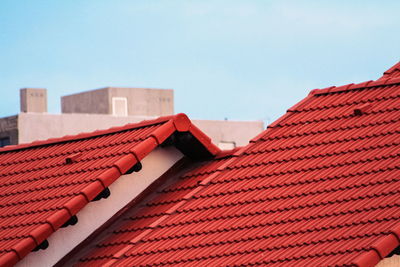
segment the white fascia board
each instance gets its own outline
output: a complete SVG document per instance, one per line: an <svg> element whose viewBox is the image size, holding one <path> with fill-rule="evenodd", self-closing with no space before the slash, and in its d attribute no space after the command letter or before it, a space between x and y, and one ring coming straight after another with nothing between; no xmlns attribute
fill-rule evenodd
<svg viewBox="0 0 400 267"><path fill-rule="evenodd" d="M17 267L52 266L55 264L106 222L115 214L129 203L169 169L179 160L183 157L182 153L174 147L169 147L165 148L157 148L142 160L142 170L131 174L123 175L117 179L114 183L109 186L111 194L107 199L88 203L82 210L77 213L78 224L59 229L48 238L49 246L47 249L29 253L24 259L17 263Z"/></svg>

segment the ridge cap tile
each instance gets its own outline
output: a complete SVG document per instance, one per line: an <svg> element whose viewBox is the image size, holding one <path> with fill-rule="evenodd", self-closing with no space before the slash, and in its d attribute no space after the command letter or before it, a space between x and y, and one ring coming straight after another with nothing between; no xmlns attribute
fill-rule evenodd
<svg viewBox="0 0 400 267"><path fill-rule="evenodd" d="M166 193L165 198L162 197L155 202L151 202L159 205L149 205L145 208L149 210L157 208L157 215L151 217L153 222L152 227L157 226L159 230L155 230L151 235L151 242L161 242L162 239L166 242L174 236L176 241L180 238L185 239L181 241L185 244L186 240L190 240L190 248L195 248L200 252L204 249L199 245L199 239L211 234L220 234L228 232L221 228L216 229L212 228L208 229L212 224L218 224L222 227L224 225L219 223L220 220L227 220L236 226L229 234L229 236L236 234L232 231L239 231L243 229L251 229L255 228L256 224L250 224L255 227L246 227L237 223L246 218L247 222L253 221L258 222L257 216L268 216L272 210L277 210L273 213L278 217L271 221L266 221L264 226L275 227L283 227L283 225L293 225L301 222L310 224L311 220L317 224L322 220L326 220L333 221L342 227L329 228L319 227L317 231L312 231L316 236L317 240L320 231L336 231L339 235L329 239L330 241L343 240L347 242L352 242L356 239L361 241L364 239L370 243L363 243L367 245L360 245L355 248L350 245L346 249L327 252L323 250L316 256L342 255L347 258L346 263L350 263L354 257L358 257L366 253L371 256L366 260L363 258L357 258L353 263L359 263L362 267L371 265L365 265L366 261L369 264L371 259L377 262L383 257L390 252L393 247L398 243L398 236L395 234L397 230L394 228L393 233L389 235L382 233L378 230L373 235L368 231L359 233L352 231L353 227L363 227L371 225L378 222L385 223L387 217L379 217L383 219L367 217L369 213L384 213L381 209L389 208L386 210L391 212L400 207L398 204L394 205L393 202L384 202L389 198L395 198L395 193L389 187L382 192L367 189L372 188L383 188L386 181L395 182L398 181L391 176L386 179L368 180L364 177L365 173L374 171L374 177L384 177L377 172L383 167L381 163L370 167L374 169L360 169L361 166L350 167L350 164L354 164L354 157L351 152L357 152L357 161L367 164L371 163L375 163L379 160L387 158L395 152L391 147L397 146L394 135L383 143L370 143L376 139L367 139L366 143L357 145L358 139L351 139L352 135L345 134L343 138L347 138L348 142L344 142L331 144L329 142L321 144L321 148L302 146L296 141L290 144L287 139L279 139L269 142L262 140L263 136L268 135L268 132L272 132L273 136L278 131L277 138L290 132L290 130L286 130L280 127L267 129L255 140L245 147L234 152L237 157L229 159L222 164L214 167L214 169L207 169L207 174L198 178L193 178L193 175L181 182L186 183L189 179L193 179L191 183L187 184L182 184L178 182L175 187L179 185L191 186L188 191L182 191L182 195L172 196L176 190ZM256 194L255 188L264 189L262 185L270 178L260 179L253 183L251 179L238 179L245 176L260 175L258 172L252 172L252 168L257 168L261 166L259 161L256 155L240 153L247 149L251 150L259 145L265 149L270 151L274 151L274 145L277 140L282 140L287 147L297 143L299 147L295 150L301 150L310 152L312 149L312 154L298 154L298 152L288 152L284 149L278 153L273 154L273 152L265 153L260 152L260 160L268 163L272 162L287 163L289 159L302 159L295 163L291 164L289 170L294 170L284 175L296 176L296 169L300 173L304 171L311 170L317 172L324 172L324 177L335 177L342 174L327 168L333 164L339 168L345 167L349 170L344 174L346 178L351 178L356 174L358 175L355 180L343 180L337 181L333 179L328 180L324 179L319 181L316 176L312 175L315 183L311 185L307 183L297 183L295 187L293 185L293 181L298 181L295 179L288 181L280 180L280 176L288 169L279 169L279 166L270 166L264 167L269 171L277 174L274 178L276 184L285 184L285 187L275 186L271 192L280 191L279 195L270 195L269 201L280 201L284 195L287 201L293 201L293 196L297 196L299 200L309 197L313 197L313 202L308 201L297 205L294 204L281 206L283 202L275 206L267 206L263 205L264 212L259 212L259 210L249 210L243 205L259 205L266 202L259 202L260 196ZM389 127L381 123L382 118L371 123L367 120L355 124L355 120L362 119L358 117L347 116L349 120L354 120L342 127L342 123L338 119L338 124L331 126L327 129L336 129L336 131L323 131L318 128L313 129L314 132L324 134L324 136L331 135L339 136L344 130L360 131L360 135L362 136L369 132L371 126L383 128L373 134L382 141L385 136L378 134ZM194 257L182 259L172 257L170 261L160 260L155 262L174 263L194 262L203 259L207 259L220 258L231 255L239 255L240 253L236 251L227 251L229 252L220 251L211 254L207 253ZM131 255L147 255L152 254L157 255L153 260L145 261L149 264L154 262L158 256L163 257L163 254L157 254L156 251L160 253L166 253L165 247L160 247L159 250L147 250L145 241L142 248L144 250L138 254L134 247L127 249L133 253L128 253L119 259L112 259L115 264L126 263L124 259L129 260ZM311 165L308 163L316 159L317 155L331 155L336 157L340 160L325 159L323 164ZM332 87L329 92L333 92L336 90L353 89L357 86L362 86L369 87L373 86L373 82L365 82L355 85L345 85L340 88ZM291 218L285 217L279 218L279 213L284 212L292 212L295 207L299 216ZM309 138L308 135L302 135L299 140L306 140L305 144L310 142L321 143L323 139L314 141L315 137ZM321 211L313 216L311 212L299 212L303 209L309 208L319 208ZM295 260L311 258L312 255L303 251ZM285 262L292 259L283 253L279 260L274 259L273 262ZM357 196L345 195L341 192L349 189L359 192ZM361 101L356 105L349 105L349 110L362 107L367 103ZM332 211L327 213L321 210L327 204L332 205ZM208 183L212 180L216 181L220 177L226 180L226 184L218 183ZM361 149L362 148L371 148L376 147L384 149L388 152L383 154L379 152L381 150ZM158 227L157 219L162 218L170 218ZM134 227L135 231L145 230L148 223L138 227ZM332 151L324 151L325 145L331 145L336 149ZM367 200L371 204L359 206L352 205ZM245 192L252 193L244 199L240 199L240 194ZM249 190L239 190L243 188L242 180L249 183L247 186ZM344 232L341 232L343 227L350 230L347 233L348 237L343 236ZM394 121L389 118L388 125L396 125L399 121ZM304 240L300 240L297 244L304 244L317 245L314 243L308 243ZM296 234L307 234L308 227L304 229ZM324 198L328 193L336 197L330 198L325 201ZM352 218L345 223L338 219L343 218ZM364 95L365 90L354 93L360 96ZM308 190L293 190L293 188L300 188L308 187ZM207 231L201 232L201 228L200 224L203 224ZM318 127L318 124L322 123L327 120L321 120L316 123L314 127ZM225 244L220 238L215 244ZM229 182L234 178L236 179L237 185ZM288 245L283 247L293 248L294 242ZM153 248L157 249L157 243L152 243ZM281 158L279 156L285 153L291 153ZM331 99L335 99L337 95L330 95ZM374 105L374 101L370 101L366 104ZM339 203L343 208L338 210L334 207L339 207ZM189 227L195 229L196 232L189 231ZM397 170L395 167L391 167L389 171ZM162 235L161 232L168 232L167 236ZM319 196L317 197L311 192L317 192ZM210 203L210 197L213 197L213 204ZM200 215L197 217L193 217L192 213ZM252 166L244 170L243 166ZM162 204L168 204L164 210ZM290 234L286 236L298 236L295 234ZM242 251L250 251L248 247ZM393 224L393 219L387 221ZM277 232L277 237L283 232ZM205 166L202 166L200 170L204 170ZM211 188L218 185L218 189ZM151 228L145 231L152 232ZM256 248L253 252L261 250ZM309 99L315 99L312 95ZM285 114L287 118L291 114ZM266 147L262 144L270 144ZM210 252L214 248L210 246ZM242 184L241 188L236 186ZM306 181L310 180L312 178L307 178ZM225 199L222 202L218 199ZM288 180L290 176L285 176ZM296 111L293 109L288 112ZM325 185L322 189L321 184ZM389 126L391 130L394 127ZM236 194L227 194L231 192ZM165 229L165 231L160 231L161 229ZM187 239L191 236L193 236L193 238ZM345 245L350 243L341 243ZM299 113L293 112L294 115ZM174 228L178 227L179 231ZM349 257L350 253L353 258ZM229 213L229 209L233 212ZM272 259L268 262L272 263ZM386 114L383 111L382 115ZM232 203L236 205L229 205ZM390 173L386 173L385 176ZM164 246L162 242L161 246Z"/></svg>
<svg viewBox="0 0 400 267"><path fill-rule="evenodd" d="M21 227L31 227L26 237L12 241L9 251L0 257L0 264L6 266L15 264L59 229L62 225L86 206L90 201L122 175L126 172L177 131L186 131L191 133L200 143L202 147L214 156L221 152L202 131L192 124L189 118L184 114L173 115L156 119L88 133L82 133L68 137L55 138L42 141L35 141L29 144L24 144L10 148L0 149L0 152L10 152L14 154L0 154L6 157L12 155L11 160L5 167L10 171L0 174L4 177L10 177L8 184L12 188L20 188L23 184L30 196L36 193L36 189L41 189L37 199L40 203L36 201L32 202L20 197L25 194L17 194L16 199L9 208L6 204L3 208L11 209L13 216L6 216L6 220L17 218ZM40 216L44 216L41 222L31 223L24 223L24 219L31 220ZM121 138L113 148L101 144L115 144L110 139ZM66 181L65 186L58 193L53 190L59 187L61 181ZM28 205L29 211L25 213L18 205ZM29 148L37 148L32 156ZM93 146L83 154L84 147ZM96 136L85 143L80 141ZM52 183L52 187L46 187L47 182ZM86 159L80 160L83 155L88 155ZM127 138L132 138L133 142L127 142ZM56 166L58 170L47 170ZM140 130L149 125L148 129ZM159 127L150 127L153 125L159 125ZM31 182L33 188L28 188ZM110 137L109 133L116 134ZM29 178L32 174L35 178ZM71 143L66 144L66 140ZM125 151L120 149L125 147ZM27 156L30 160L26 161Z"/></svg>
<svg viewBox="0 0 400 267"><path fill-rule="evenodd" d="M22 239L18 242L11 248L17 255L19 259L19 260L23 258L29 253L38 245L34 239L34 238L30 236Z"/></svg>
<svg viewBox="0 0 400 267"><path fill-rule="evenodd" d="M214 178L220 174L219 172L214 172L214 173L205 179L204 179L199 183L197 185L194 189L192 189L187 193L183 196L182 200L176 203L165 212L166 214L160 217L154 221L149 225L150 229L147 229L138 236L135 237L135 243L142 239L149 234L156 228L160 226L161 223L169 218L173 214L181 207L185 205L193 196L203 190L205 185L209 183L210 177ZM114 257L111 261L107 262L106 266L110 266L114 264L116 260L129 250L132 248L126 246L118 251L117 253L114 253ZM226 167L232 161L234 161L238 158L234 157L229 159L224 163L217 168L220 171Z"/></svg>
<svg viewBox="0 0 400 267"><path fill-rule="evenodd" d="M321 263L338 264L353 264L360 267L372 267L399 245L400 237L400 225L397 221L400 215L400 205L397 199L400 168L397 138L395 134L387 137L381 133L395 130L398 126L396 100L364 101L391 94L398 87L388 86L379 80L315 90L285 113L282 120L289 118L290 127L270 127L244 147L230 152L221 152L185 115L177 115L156 129L140 137L140 142L131 148L128 155L111 152L115 155L105 169L90 177L95 182L81 186L77 196L71 197L61 210L51 212L55 215L42 226L43 230L24 241L27 247L42 240L45 231L54 231L64 218L68 218L88 202L96 192L112 183L135 161L139 161L165 140L169 133L181 131L190 133L213 155L213 159L193 167L189 165L168 177L167 182L141 201L127 207L107 229L102 237L89 243L94 249L71 254L83 264L95 264L97 259L107 266L115 265L189 264L214 263L249 264ZM301 113L301 107L328 106L333 103L339 105L347 101L352 104L346 107L346 114L366 103L377 108L374 116L340 116L344 109L317 110L313 113ZM267 246L258 239L259 233L263 233L269 238ZM355 137L367 135L374 135L373 139L361 140ZM392 84L400 82L398 78L383 81ZM353 91L349 95L337 94L343 91ZM328 142L346 138L348 142ZM306 146L311 143L321 143L321 146ZM266 152L254 153L250 151L262 149ZM297 146L294 150L278 149ZM219 158L224 153L228 153L229 157ZM190 250L179 251L180 246ZM283 248L273 252L270 248ZM259 255L263 255L261 259L253 260ZM302 121L315 123L292 123ZM168 188L185 190L163 190ZM9 254L10 263L14 256ZM336 120L326 120L329 116Z"/></svg>
<svg viewBox="0 0 400 267"><path fill-rule="evenodd" d="M331 93L338 93L356 90L361 89L365 89L373 87L378 87L384 85L394 85L400 83L400 77L389 78L385 78L383 77L377 80L370 80L362 82L356 84L352 83L346 85L338 86L339 87L333 86L321 89L314 89L309 92L309 95L314 95L316 96L323 95Z"/></svg>
<svg viewBox="0 0 400 267"><path fill-rule="evenodd" d="M20 259L18 253L14 250L7 252L0 256L0 265L5 267L9 267L13 266L18 263L18 262Z"/></svg>
<svg viewBox="0 0 400 267"><path fill-rule="evenodd" d="M400 61L399 61L390 68L384 72L382 77L388 76L389 75L398 70L400 70Z"/></svg>
<svg viewBox="0 0 400 267"><path fill-rule="evenodd" d="M396 236L398 240L398 241L400 245L400 223L399 223L391 229L390 228L390 232Z"/></svg>
<svg viewBox="0 0 400 267"><path fill-rule="evenodd" d="M399 242L398 241L397 236L392 233L390 233L390 234L383 237L382 237L373 243L371 246L373 248L377 251L381 259L383 259L392 251L398 246L399 246Z"/></svg>
<svg viewBox="0 0 400 267"><path fill-rule="evenodd" d="M373 267L380 262L381 259L377 251L373 249L370 250L363 253L362 253L353 260L352 263L353 264L359 267Z"/></svg>
<svg viewBox="0 0 400 267"><path fill-rule="evenodd" d="M190 130L192 124L187 115L183 113L180 113L176 115L175 116L173 119L173 123L177 131L182 132L186 132Z"/></svg>
<svg viewBox="0 0 400 267"><path fill-rule="evenodd" d="M130 168L138 162L137 157L132 154L127 154L122 157L115 162L114 165L119 171L121 175L125 174ZM151 150L153 150L152 148Z"/></svg>

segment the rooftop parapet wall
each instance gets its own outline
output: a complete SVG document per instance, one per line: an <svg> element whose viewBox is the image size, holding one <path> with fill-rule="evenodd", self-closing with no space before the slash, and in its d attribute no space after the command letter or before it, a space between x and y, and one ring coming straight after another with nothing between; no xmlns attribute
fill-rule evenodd
<svg viewBox="0 0 400 267"><path fill-rule="evenodd" d="M47 90L43 88L24 88L20 90L20 106L21 112L25 112L46 113L47 111Z"/></svg>
<svg viewBox="0 0 400 267"><path fill-rule="evenodd" d="M61 97L62 113L75 113L98 114L107 114L121 116L121 110L122 112L122 116L159 116L174 115L174 101L173 90L165 89L130 88L115 87L108 87L99 89Z"/></svg>

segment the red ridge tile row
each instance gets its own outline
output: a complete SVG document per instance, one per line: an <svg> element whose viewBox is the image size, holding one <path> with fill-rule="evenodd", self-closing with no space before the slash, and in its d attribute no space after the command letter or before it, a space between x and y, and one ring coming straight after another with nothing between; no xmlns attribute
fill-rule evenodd
<svg viewBox="0 0 400 267"><path fill-rule="evenodd" d="M229 159L223 164L216 169L215 173L207 177L198 183L198 186L183 196L182 200L176 202L173 206L166 210L164 214L151 224L140 234L131 240L128 245L127 245L122 249L113 254L112 258L108 261L102 264L105 266L110 266L117 262L117 260L125 254L129 250L134 247L135 243L139 242L140 240L144 238L151 233L154 228L156 228L172 214L174 213L190 199L195 194L203 190L206 185L212 180L214 176L218 175L218 172L223 170L229 163L236 158ZM199 140L205 140L200 136L201 131L197 129L198 133L196 138ZM206 139L209 143L210 139L208 138Z"/></svg>
<svg viewBox="0 0 400 267"><path fill-rule="evenodd" d="M288 113L285 114L271 124L267 126L267 129L274 128L280 125L283 125L286 120L291 117L291 112L299 110L306 111L307 103L312 102L315 97L326 95L331 93L346 92L356 91L362 89L370 88L375 89L375 88L379 89L383 85L396 85L400 83L400 77L395 79L388 78L383 80L371 81L364 82L357 84L350 84L338 87L333 86L323 89L316 89L312 90L308 96L298 103L288 109ZM267 133L263 132L250 140L250 143L254 143L265 135ZM332 104L328 106L324 105L324 108L335 106L338 104L332 105ZM396 112L399 107L395 107ZM359 102L353 101L353 104ZM351 103L347 102L350 107ZM370 101L373 102L372 98ZM375 97L378 99L380 97Z"/></svg>
<svg viewBox="0 0 400 267"><path fill-rule="evenodd" d="M383 259L393 250L400 244L400 224L391 229L388 235L375 241L371 246L371 250L360 255L351 263L355 264L357 266L368 267L372 267L379 263L379 261Z"/></svg>
<svg viewBox="0 0 400 267"><path fill-rule="evenodd" d="M62 144L66 142L79 142L79 140L87 139L105 135L127 131L162 123L163 125L152 131L147 138L140 142L131 149L128 154L123 155L108 168L94 179L90 181L88 185L79 190L74 197L67 197L70 199L56 209L50 209L55 211L40 224L32 223L34 229L30 231L28 236L17 242L11 248L1 248L0 266L11 266L15 264L29 253L63 225L70 217L76 214L87 204L100 193L134 165L141 160L176 131L189 132L199 140L209 152L213 155L220 153L219 149L211 143L209 138L190 122L186 115L180 114L174 116L164 117L154 120L133 124L129 124L123 127L116 127L91 133L52 139L14 146L10 146L0 149L0 154L5 158L5 153L11 153L14 157L18 153L31 157L31 153L26 153L25 150L33 148L47 150L47 146ZM69 154L65 157L65 164L73 164L80 161L81 153ZM28 161L14 160L14 164L22 163ZM47 159L49 156L41 156L42 159ZM6 177L10 174L2 173ZM29 221L24 224L29 226ZM52 167L59 166L53 164ZM19 205L17 201L14 205ZM33 171L32 167L29 171Z"/></svg>
<svg viewBox="0 0 400 267"><path fill-rule="evenodd" d="M400 80L383 80L315 91L298 104L245 147L235 151L229 159L223 162L212 161L171 179L170 184L159 190L136 210L132 209L117 223L85 252L77 256L75 264L86 266L99 264L139 266L144 265L185 265L238 266L242 265L301 266L369 266L378 262L400 244L398 232L400 211L398 174L400 170L398 144L399 114L398 101ZM371 110L363 110L363 105L371 103ZM361 110L360 115L355 115L357 108Z"/></svg>
<svg viewBox="0 0 400 267"><path fill-rule="evenodd" d="M398 77L400 77L400 62L396 64L386 71L385 71L383 76L379 79L391 78Z"/></svg>
<svg viewBox="0 0 400 267"><path fill-rule="evenodd" d="M307 112L326 110L324 109L330 108L334 108L353 107L357 105L367 104L374 103L372 102L378 103L389 100L394 100L400 98L400 94L397 93L397 90L395 90L395 93L391 95L383 96L382 95L372 98L361 99L352 101L348 101L344 103L340 103L332 104L327 103L323 105L319 105L316 102L316 106L313 106L305 108L298 108L294 109L292 108L286 111L291 112L300 112L309 111Z"/></svg>
<svg viewBox="0 0 400 267"><path fill-rule="evenodd" d="M316 96L325 94L338 93L339 93L361 89L375 87L379 87L385 85L396 85L400 83L400 76L399 78L395 77L397 78L387 78L381 79L374 81L372 80L356 84L352 83L346 85L340 86L339 87L333 86L322 89L315 89L310 92L310 94Z"/></svg>

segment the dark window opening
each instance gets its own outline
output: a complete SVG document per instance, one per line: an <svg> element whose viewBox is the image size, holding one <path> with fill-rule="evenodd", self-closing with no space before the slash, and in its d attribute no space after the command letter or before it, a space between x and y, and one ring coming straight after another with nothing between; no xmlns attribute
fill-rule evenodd
<svg viewBox="0 0 400 267"><path fill-rule="evenodd" d="M8 137L3 137L5 138L0 138L0 147L3 147L11 144L10 142L10 138Z"/></svg>

